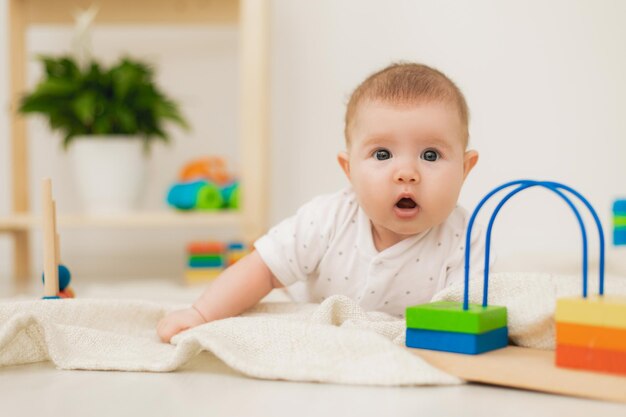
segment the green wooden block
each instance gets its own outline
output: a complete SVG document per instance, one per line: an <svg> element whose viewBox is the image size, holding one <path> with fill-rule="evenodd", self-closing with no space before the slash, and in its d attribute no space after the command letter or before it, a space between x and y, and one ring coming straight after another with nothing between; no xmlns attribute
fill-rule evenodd
<svg viewBox="0 0 626 417"><path fill-rule="evenodd" d="M615 228L622 227L626 227L626 215L617 215L613 217L613 224Z"/></svg>
<svg viewBox="0 0 626 417"><path fill-rule="evenodd" d="M192 261L210 261L219 262L223 261L224 257L222 254L206 254L200 255L194 254L188 258Z"/></svg>
<svg viewBox="0 0 626 417"><path fill-rule="evenodd" d="M464 312L462 303L449 301L441 301L408 307L406 310L406 324L407 328L432 330L476 334L481 334L499 328L507 326L507 314L506 307L496 306L490 306L484 307L478 304L469 304L469 309Z"/></svg>

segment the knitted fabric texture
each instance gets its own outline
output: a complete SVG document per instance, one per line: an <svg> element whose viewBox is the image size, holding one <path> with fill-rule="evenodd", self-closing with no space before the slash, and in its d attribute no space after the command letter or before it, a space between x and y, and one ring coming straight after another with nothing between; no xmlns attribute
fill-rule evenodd
<svg viewBox="0 0 626 417"><path fill-rule="evenodd" d="M458 384L460 380L431 366L404 348L405 321L383 313L363 311L358 304L344 296L333 296L318 304L262 303L241 316L208 323L186 331L174 337L171 344L160 343L155 331L156 324L167 312L184 306L143 301L90 299L10 301L0 303L0 366L17 365L49 360L61 369L169 372L178 369L201 351L209 351L229 366L245 375L256 378L366 385L431 385ZM523 346L546 349L554 348L554 310L557 297L581 294L580 278L546 274L503 273L491 275L489 285L489 304L507 306L509 332L512 343ZM433 300L462 300L464 286L460 284L444 289ZM626 278L607 278L606 287L609 294L626 294ZM470 282L470 301L478 303L482 302L482 279L475 279ZM590 294L596 290L590 281Z"/></svg>
<svg viewBox="0 0 626 417"><path fill-rule="evenodd" d="M355 302L343 296L335 296L318 305L283 303L261 304L244 315L204 324L173 337L172 344L161 343L155 332L157 322L167 312L180 306L135 301L84 299L62 300L44 300L0 303L0 366L15 365L51 360L59 369L138 371L166 372L176 370L203 350L211 352L229 366L245 375L256 378L366 385L420 385L459 384L460 380L434 368L398 345L403 341L404 321L381 313L364 312Z"/></svg>

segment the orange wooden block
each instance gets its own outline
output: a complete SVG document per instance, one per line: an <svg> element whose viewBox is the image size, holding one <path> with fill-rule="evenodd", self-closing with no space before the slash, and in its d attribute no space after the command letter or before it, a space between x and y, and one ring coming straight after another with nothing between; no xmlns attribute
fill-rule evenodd
<svg viewBox="0 0 626 417"><path fill-rule="evenodd" d="M64 290L59 292L58 295L60 298L64 299L71 298L75 298L74 292L73 292L71 288L68 287Z"/></svg>
<svg viewBox="0 0 626 417"><path fill-rule="evenodd" d="M216 157L207 157L192 161L185 165L178 176L181 181L188 181L200 179L206 179L221 185L227 183L231 178L227 171L225 162L222 158Z"/></svg>
<svg viewBox="0 0 626 417"><path fill-rule="evenodd" d="M626 352L604 349L598 349L585 347L557 344L556 351L556 365L562 367L613 373L626 375Z"/></svg>
<svg viewBox="0 0 626 417"><path fill-rule="evenodd" d="M564 322L556 322L556 338L557 344L585 347L604 349L626 352L626 329L596 326L587 325Z"/></svg>
<svg viewBox="0 0 626 417"><path fill-rule="evenodd" d="M220 253L225 252L226 246L223 242L213 241L215 242L208 241L210 242L192 242L187 245L187 252L191 254L201 254Z"/></svg>

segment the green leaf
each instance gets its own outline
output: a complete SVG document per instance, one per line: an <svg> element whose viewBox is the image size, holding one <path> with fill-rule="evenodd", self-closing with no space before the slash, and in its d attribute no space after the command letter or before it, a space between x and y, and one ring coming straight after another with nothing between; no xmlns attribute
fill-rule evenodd
<svg viewBox="0 0 626 417"><path fill-rule="evenodd" d="M130 91L142 82L142 77L146 74L143 70L127 61L122 61L122 63L112 69L111 72L112 84L114 96L120 101L124 100L128 96Z"/></svg>
<svg viewBox="0 0 626 417"><path fill-rule="evenodd" d="M95 118L96 106L96 94L91 91L86 91L79 94L76 98L73 103L73 108L77 117L83 124L88 125L92 125Z"/></svg>
<svg viewBox="0 0 626 417"><path fill-rule="evenodd" d="M113 134L117 133L111 128L111 124L107 117L97 117L94 122L92 131L89 133L99 135L109 134Z"/></svg>
<svg viewBox="0 0 626 417"><path fill-rule="evenodd" d="M40 56L39 59L44 64L44 68L47 76L51 78L76 79L80 76L80 71L77 65L71 57L63 57L57 58L46 56Z"/></svg>
<svg viewBox="0 0 626 417"><path fill-rule="evenodd" d="M136 118L136 114L127 107L123 106L120 106L115 109L115 114L121 129L125 132L123 133L132 134L136 133L138 128Z"/></svg>
<svg viewBox="0 0 626 417"><path fill-rule="evenodd" d="M51 128L62 132L65 147L78 135L93 134L124 134L141 135L148 144L153 140L169 141L169 136L164 128L165 122L171 122L188 129L188 125L177 104L160 91L155 81L152 67L145 63L127 57L120 60L114 65L107 68L94 61L85 67L79 67L73 58L68 56L54 57L42 56L38 58L44 67L45 74L33 90L22 98L19 109L23 113L38 113L47 117Z"/></svg>
<svg viewBox="0 0 626 417"><path fill-rule="evenodd" d="M66 97L71 95L75 93L77 89L76 83L70 80L55 78L50 78L39 83L36 87L32 95L39 96L45 96Z"/></svg>
<svg viewBox="0 0 626 417"><path fill-rule="evenodd" d="M54 98L50 98L35 96L30 96L22 99L19 109L20 112L25 113L41 113L48 114L54 112L54 107L57 102Z"/></svg>

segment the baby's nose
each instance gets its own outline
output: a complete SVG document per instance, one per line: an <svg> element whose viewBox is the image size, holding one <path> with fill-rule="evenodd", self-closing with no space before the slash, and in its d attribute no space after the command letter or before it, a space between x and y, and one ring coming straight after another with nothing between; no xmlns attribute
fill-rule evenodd
<svg viewBox="0 0 626 417"><path fill-rule="evenodd" d="M412 183L417 182L419 176L416 170L410 169L404 169L396 172L394 176L394 181L398 183Z"/></svg>

